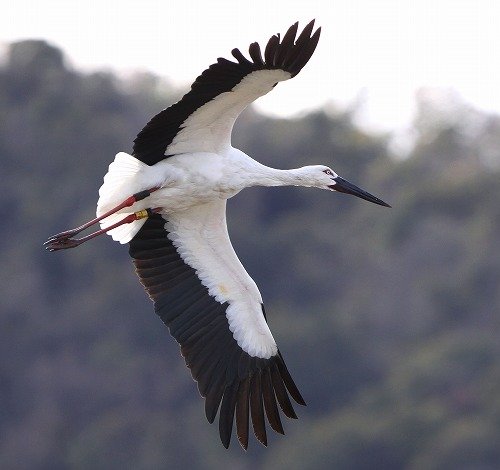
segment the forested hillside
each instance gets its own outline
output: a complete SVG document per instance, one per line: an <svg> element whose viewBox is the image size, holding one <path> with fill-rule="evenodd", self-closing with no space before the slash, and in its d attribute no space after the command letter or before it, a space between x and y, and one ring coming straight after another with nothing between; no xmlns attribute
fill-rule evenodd
<svg viewBox="0 0 500 470"><path fill-rule="evenodd" d="M131 151L132 140L151 115L177 99L181 92L146 74L123 81L109 73L84 74L66 65L62 52L39 40L12 44L5 62L0 67L0 233L3 241L0 292L0 467L8 469L288 469L496 469L500 467L500 117L470 109L457 98L421 93L412 132L416 144L407 159L391 157L387 137L370 135L357 128L350 112L320 111L293 120L269 119L248 109L236 125L233 144L267 165L284 168L320 163L330 165L342 176L392 204L389 210L346 195L299 188L253 188L244 191L229 202L228 227L237 252L262 292L271 329L308 406L297 410L300 420L284 422L286 436L271 435L267 450L253 439L246 454L234 439L228 452L220 444L216 426L206 422L200 397L175 343L157 316L136 277L126 249L104 236L75 250L48 254L41 246L46 237L92 217L103 175L117 151Z"/></svg>

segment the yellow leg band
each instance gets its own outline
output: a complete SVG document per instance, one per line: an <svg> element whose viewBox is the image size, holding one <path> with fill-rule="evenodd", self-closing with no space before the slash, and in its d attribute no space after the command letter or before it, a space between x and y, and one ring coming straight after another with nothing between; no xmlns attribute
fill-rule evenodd
<svg viewBox="0 0 500 470"><path fill-rule="evenodd" d="M137 220L144 218L150 217L149 216L149 214L147 210L142 210L134 213L135 217L136 215Z"/></svg>

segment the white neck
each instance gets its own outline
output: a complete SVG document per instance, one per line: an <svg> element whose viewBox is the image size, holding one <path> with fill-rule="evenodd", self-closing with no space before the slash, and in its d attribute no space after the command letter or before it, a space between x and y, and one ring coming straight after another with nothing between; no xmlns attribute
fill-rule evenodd
<svg viewBox="0 0 500 470"><path fill-rule="evenodd" d="M311 165L299 168L284 170L277 169L266 166L253 159L240 150L231 147L228 156L231 163L226 174L228 187L230 186L240 190L246 187L257 186L293 186L316 187L325 188L329 181L328 178L322 173L324 166L320 165Z"/></svg>
<svg viewBox="0 0 500 470"><path fill-rule="evenodd" d="M276 169L259 164L247 171L247 186L312 186L310 179L304 170L304 168L300 168L285 170Z"/></svg>

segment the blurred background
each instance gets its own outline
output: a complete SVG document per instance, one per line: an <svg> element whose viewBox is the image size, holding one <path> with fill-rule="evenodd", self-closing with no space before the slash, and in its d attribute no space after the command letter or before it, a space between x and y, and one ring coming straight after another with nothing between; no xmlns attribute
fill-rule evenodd
<svg viewBox="0 0 500 470"><path fill-rule="evenodd" d="M0 467L8 469L216 469L499 469L500 463L500 110L498 44L499 7L488 1L420 2L251 2L251 6L228 2L108 2L19 1L13 6L3 6L0 22L0 144L2 265L0 287ZM316 54L297 78L281 85L242 115L235 128L233 144L269 166L285 168L320 162L394 206L389 210L343 195L298 188L251 188L229 201L228 224L235 249L262 291L272 331L308 406L298 410L299 420L284 422L286 437L272 435L267 450L253 439L246 454L234 439L229 451L220 444L216 426L206 422L200 397L173 339L168 334L135 276L126 248L105 237L71 251L48 254L40 246L47 236L92 218L103 174L118 151L130 151L133 138L153 114L180 98L196 75L219 56L285 29L296 20L307 21L314 16L325 29Z"/></svg>

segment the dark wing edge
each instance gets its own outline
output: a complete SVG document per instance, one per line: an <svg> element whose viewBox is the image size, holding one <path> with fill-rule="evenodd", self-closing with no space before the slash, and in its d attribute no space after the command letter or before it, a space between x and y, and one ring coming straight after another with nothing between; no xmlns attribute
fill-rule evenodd
<svg viewBox="0 0 500 470"><path fill-rule="evenodd" d="M297 418L289 396L303 406L305 402L290 375L280 353L268 359L252 357L240 348L229 329L226 313L227 303L221 304L211 297L196 275L196 271L184 262L171 242L165 229L165 219L157 214L148 219L129 245L129 251L141 282L154 302L156 312L180 345L182 354L202 397L205 397L205 413L209 422L213 423L219 409L219 434L224 447L229 448L233 425L235 420L238 440L243 448L247 450L250 416L255 436L262 444L267 445L265 415L272 429L279 433L284 434L277 405L286 416L293 419Z"/></svg>
<svg viewBox="0 0 500 470"><path fill-rule="evenodd" d="M233 62L224 58L220 58L197 78L192 85L190 90L181 100L154 116L139 133L134 141L133 156L149 165L154 165L166 157L165 152L188 117L196 110L222 93L230 91L249 73L260 70L266 70L281 69L290 73L292 77L298 74L312 56L319 40L321 28L319 28L311 35L316 20L312 20L295 40L299 22L294 23L285 34L281 43L279 34L272 36L268 42L263 55L259 44L255 42L250 45L249 53L252 60L248 60L238 49L233 49L232 54L238 62Z"/></svg>

